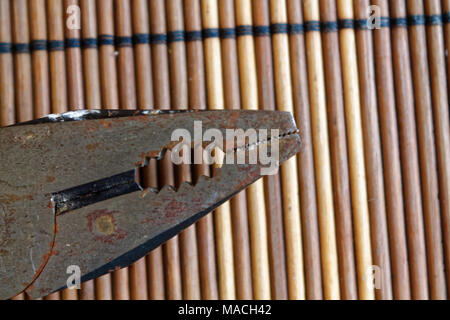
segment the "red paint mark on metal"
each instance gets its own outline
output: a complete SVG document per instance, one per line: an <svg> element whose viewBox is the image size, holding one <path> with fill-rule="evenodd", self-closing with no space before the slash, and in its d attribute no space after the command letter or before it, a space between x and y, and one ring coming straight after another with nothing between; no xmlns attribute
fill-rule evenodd
<svg viewBox="0 0 450 320"><path fill-rule="evenodd" d="M169 218L174 218L179 216L184 212L186 207L185 203L174 200L171 200L165 207L165 216Z"/></svg>
<svg viewBox="0 0 450 320"><path fill-rule="evenodd" d="M149 217L146 218L141 221L142 224L150 224L152 221L153 220Z"/></svg>

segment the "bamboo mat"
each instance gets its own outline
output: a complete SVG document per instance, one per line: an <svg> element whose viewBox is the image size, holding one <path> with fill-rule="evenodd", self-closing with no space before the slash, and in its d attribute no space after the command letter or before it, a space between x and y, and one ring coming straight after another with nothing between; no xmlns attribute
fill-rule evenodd
<svg viewBox="0 0 450 320"><path fill-rule="evenodd" d="M450 0L91 0L0 0L0 125L4 126L55 113L81 109L231 109L288 111L294 113L302 139L302 151L282 165L277 175L266 176L198 222L130 266L82 284L81 290L67 289L44 298L58 300L123 299L446 299L450 292L450 128L449 124L450 28ZM141 184L152 187L175 186L213 172L214 168L198 165L193 168L173 165L167 156L160 161L152 161L140 174ZM28 299L23 293L14 299Z"/></svg>

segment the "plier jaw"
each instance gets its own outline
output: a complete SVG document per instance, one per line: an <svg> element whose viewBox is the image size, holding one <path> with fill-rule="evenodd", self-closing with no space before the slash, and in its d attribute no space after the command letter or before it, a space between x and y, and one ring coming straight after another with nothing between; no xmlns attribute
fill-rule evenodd
<svg viewBox="0 0 450 320"><path fill-rule="evenodd" d="M254 162L236 163L237 153L243 152L247 161L251 150L277 149L277 166L300 151L300 139L292 114L272 111L252 111L150 112L83 111L76 113L52 116L29 123L0 129L0 262L0 298L9 298L23 291L33 297L43 296L66 286L69 266L80 268L83 282L118 268L125 267L175 235L261 177L267 164L258 159ZM195 130L200 122L202 129L201 140L209 129L225 137L220 147L225 157L230 154L235 163L224 163L214 168L214 173L211 177L202 176L194 183L184 182L176 189L167 185L158 190L141 188L135 175L137 169L147 164L151 158L161 158L166 152L173 153L179 142L173 140L174 132L181 129L192 138L187 144L193 147L198 146L198 134ZM226 138L228 129L246 132L251 129L269 132L252 141L246 137L243 144L237 147ZM275 136L271 135L272 130L279 133Z"/></svg>

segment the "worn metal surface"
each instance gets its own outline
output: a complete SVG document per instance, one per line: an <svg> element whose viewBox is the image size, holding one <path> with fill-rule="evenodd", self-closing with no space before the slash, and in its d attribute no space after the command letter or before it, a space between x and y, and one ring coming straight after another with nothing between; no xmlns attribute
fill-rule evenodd
<svg viewBox="0 0 450 320"><path fill-rule="evenodd" d="M158 192L141 189L128 173L146 163L146 159L159 156L164 149L173 146L171 135L175 129L184 128L194 136L194 121L202 121L203 131L213 127L225 134L225 129L280 129L280 163L296 154L300 148L300 141L293 118L289 113L262 111L203 111L199 112L161 112L135 115L127 114L101 114L97 112L48 118L37 122L0 129L0 299L9 298L24 290L33 297L39 297L66 286L67 268L72 265L80 266L83 282L117 268L127 266L206 214L260 177L261 164L223 165L212 178L202 177L194 186L185 182L177 191L167 186ZM75 205L69 204L85 196L86 188L96 188L109 196ZM109 195L111 190L121 190L116 194ZM63 208L56 210L55 201ZM119 180L110 177L121 176Z"/></svg>

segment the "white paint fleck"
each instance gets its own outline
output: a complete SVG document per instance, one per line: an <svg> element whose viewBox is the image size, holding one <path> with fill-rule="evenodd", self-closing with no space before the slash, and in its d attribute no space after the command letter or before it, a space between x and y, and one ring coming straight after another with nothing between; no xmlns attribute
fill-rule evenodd
<svg viewBox="0 0 450 320"><path fill-rule="evenodd" d="M33 261L32 250L32 248L30 248L30 259L33 271L34 272L36 272L36 268Z"/></svg>

